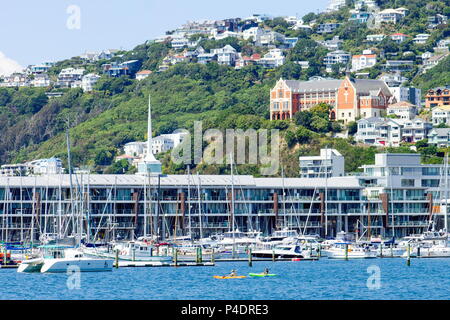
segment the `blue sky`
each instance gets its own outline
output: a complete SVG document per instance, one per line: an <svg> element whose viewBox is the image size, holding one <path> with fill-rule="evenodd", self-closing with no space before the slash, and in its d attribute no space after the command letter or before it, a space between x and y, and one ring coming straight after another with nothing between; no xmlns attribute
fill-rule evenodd
<svg viewBox="0 0 450 320"><path fill-rule="evenodd" d="M262 0L254 1L232 0L221 1L203 0L173 0L169 1L143 0L18 0L14 1L6 1L0 5L0 64L16 62L23 66L49 61L55 61L78 55L84 52L112 48L130 49L139 44L163 34L167 30L172 30L189 20L208 19L219 19L235 17L247 17L254 13L266 13L274 16L287 15L297 15L301 17L309 12L323 11L330 0ZM67 21L72 15L66 11L72 4L80 8L80 29L67 29Z"/></svg>

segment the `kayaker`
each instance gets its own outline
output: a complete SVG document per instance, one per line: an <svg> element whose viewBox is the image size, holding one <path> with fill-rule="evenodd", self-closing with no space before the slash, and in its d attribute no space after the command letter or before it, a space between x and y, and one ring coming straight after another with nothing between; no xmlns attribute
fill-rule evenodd
<svg viewBox="0 0 450 320"><path fill-rule="evenodd" d="M229 275L230 277L234 277L237 276L237 273L235 269L231 270L231 273Z"/></svg>
<svg viewBox="0 0 450 320"><path fill-rule="evenodd" d="M269 269L267 268L266 267L263 273L264 275L268 275L269 273Z"/></svg>

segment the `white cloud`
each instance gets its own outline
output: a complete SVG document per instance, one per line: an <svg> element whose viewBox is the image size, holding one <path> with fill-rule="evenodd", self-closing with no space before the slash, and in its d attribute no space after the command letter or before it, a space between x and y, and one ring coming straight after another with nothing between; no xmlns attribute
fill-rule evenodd
<svg viewBox="0 0 450 320"><path fill-rule="evenodd" d="M9 75L12 73L16 72L21 71L24 69L20 64L13 60L7 57L0 51L0 76Z"/></svg>

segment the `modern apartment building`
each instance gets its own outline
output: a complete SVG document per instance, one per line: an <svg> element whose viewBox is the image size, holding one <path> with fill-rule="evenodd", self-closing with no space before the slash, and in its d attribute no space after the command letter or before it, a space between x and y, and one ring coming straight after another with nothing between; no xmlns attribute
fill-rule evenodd
<svg viewBox="0 0 450 320"><path fill-rule="evenodd" d="M303 156L299 157L300 175L301 178L310 178L341 177L345 175L345 160L343 156L336 149L320 149L320 156Z"/></svg>
<svg viewBox="0 0 450 320"><path fill-rule="evenodd" d="M73 217L88 227L87 233L91 239L96 234L102 238L117 239L131 239L145 234L158 234L163 239L172 236L175 228L184 234L190 234L194 237L205 236L230 230L232 218L240 231L259 230L266 235L282 227L294 228L307 234L320 234L324 236L334 236L340 231L357 232L359 237L370 228L372 235L399 237L424 232L430 225L430 220L434 221L436 229L443 228L443 173L442 165L421 165L419 154L377 154L373 165L365 165L362 172L343 177L317 178L256 178L251 176L205 175L192 176L184 175L161 175L148 177L144 175L118 175L76 174L77 184L71 187L69 175L25 177L0 177L0 229L5 240L10 241L37 239L41 233L55 233L59 224L65 232L71 232ZM234 210L230 210L231 188L235 188ZM76 210L75 218L70 208L74 205L84 210Z"/></svg>

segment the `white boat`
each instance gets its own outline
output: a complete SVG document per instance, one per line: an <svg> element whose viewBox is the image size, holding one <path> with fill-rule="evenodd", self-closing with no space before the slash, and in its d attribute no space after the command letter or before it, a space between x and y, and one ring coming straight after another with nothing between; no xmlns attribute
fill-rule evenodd
<svg viewBox="0 0 450 320"><path fill-rule="evenodd" d="M39 257L39 258L30 259L22 261L19 265L17 271L17 272L22 273L37 273L41 272L41 269L44 263L44 259L43 257Z"/></svg>
<svg viewBox="0 0 450 320"><path fill-rule="evenodd" d="M84 248L83 251L87 256L114 259L116 258L116 251L118 251L118 259L122 261L135 261L158 262L172 262L172 257L169 253L168 248L165 248L165 252L159 250L158 246L142 241L130 241L128 242L118 243L113 246L112 250L95 248Z"/></svg>
<svg viewBox="0 0 450 320"><path fill-rule="evenodd" d="M114 260L110 259L96 258L86 257L81 250L77 249L67 249L63 251L63 257L50 257L48 258L44 257L44 261L40 271L42 273L66 273L70 267L77 267L74 270L81 272L105 272L112 271L113 265Z"/></svg>
<svg viewBox="0 0 450 320"><path fill-rule="evenodd" d="M358 246L354 244L336 243L330 248L326 250L326 256L330 259L359 259L376 258L378 253L372 251L368 248Z"/></svg>
<svg viewBox="0 0 450 320"><path fill-rule="evenodd" d="M262 258L273 258L274 255L276 259L277 258L311 258L310 250L304 249L299 245L279 245L271 249L264 249L256 250L252 251L252 256Z"/></svg>

